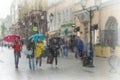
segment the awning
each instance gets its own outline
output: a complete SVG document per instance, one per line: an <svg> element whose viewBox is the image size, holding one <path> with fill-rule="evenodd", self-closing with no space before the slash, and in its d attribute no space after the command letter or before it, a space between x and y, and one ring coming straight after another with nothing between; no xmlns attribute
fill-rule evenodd
<svg viewBox="0 0 120 80"><path fill-rule="evenodd" d="M49 32L48 35L50 36L56 34L56 32L54 30L53 32Z"/></svg>
<svg viewBox="0 0 120 80"><path fill-rule="evenodd" d="M67 35L69 36L73 35L73 32L69 31Z"/></svg>
<svg viewBox="0 0 120 80"><path fill-rule="evenodd" d="M68 24L64 24L60 26L62 27L70 27L74 24L70 23Z"/></svg>
<svg viewBox="0 0 120 80"><path fill-rule="evenodd" d="M67 30L68 29L65 29L61 31L61 34L64 35L65 35L65 34Z"/></svg>
<svg viewBox="0 0 120 80"><path fill-rule="evenodd" d="M49 37L50 36L57 35L59 31L57 30L55 31L51 31L47 33Z"/></svg>
<svg viewBox="0 0 120 80"><path fill-rule="evenodd" d="M65 29L61 31L61 35L69 35L67 36L72 35L73 35L74 32L73 31L68 29Z"/></svg>

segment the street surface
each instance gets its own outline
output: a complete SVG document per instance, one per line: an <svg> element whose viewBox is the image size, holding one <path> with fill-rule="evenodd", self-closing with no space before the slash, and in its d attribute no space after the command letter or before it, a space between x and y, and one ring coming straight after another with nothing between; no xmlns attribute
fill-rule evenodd
<svg viewBox="0 0 120 80"><path fill-rule="evenodd" d="M79 60L74 58L74 55L71 53L70 53L68 58L64 58L60 57L59 60L59 64L57 68L54 65L52 66L48 64L46 64L46 58L43 58L43 62L42 67L38 68L38 66L35 71L31 70L29 70L28 64L28 60L25 55L26 54L22 53L22 57L20 59L19 68L17 69L15 69L14 60L13 51L12 49L4 48L3 47L2 51L0 47L0 80L120 80L120 72L118 70L114 71L110 71L111 68L110 67L107 60L108 60L107 58L103 58L95 57L94 62L95 67L94 68L90 68L84 67L82 66L82 62Z"/></svg>

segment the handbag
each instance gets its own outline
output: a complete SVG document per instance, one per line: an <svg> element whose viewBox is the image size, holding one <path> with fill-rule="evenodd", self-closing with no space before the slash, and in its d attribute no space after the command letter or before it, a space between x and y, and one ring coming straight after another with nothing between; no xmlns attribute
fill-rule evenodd
<svg viewBox="0 0 120 80"><path fill-rule="evenodd" d="M47 57L47 64L52 64L53 60L52 62L53 57L50 53Z"/></svg>
<svg viewBox="0 0 120 80"><path fill-rule="evenodd" d="M47 50L43 50L41 56L44 58L46 58L48 54L47 55Z"/></svg>
<svg viewBox="0 0 120 80"><path fill-rule="evenodd" d="M27 55L32 55L33 51L31 50L26 50L25 53Z"/></svg>

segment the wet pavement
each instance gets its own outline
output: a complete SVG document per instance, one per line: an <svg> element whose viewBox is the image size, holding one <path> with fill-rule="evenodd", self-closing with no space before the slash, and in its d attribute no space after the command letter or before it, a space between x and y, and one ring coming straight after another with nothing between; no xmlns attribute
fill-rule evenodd
<svg viewBox="0 0 120 80"><path fill-rule="evenodd" d="M110 67L108 64L108 60L107 58L103 58L95 57L94 62L95 67L94 68L90 68L84 67L82 66L82 62L79 60L74 58L74 57L73 53L70 53L68 58L64 58L60 57L59 59L59 63L57 68L53 65L46 64L46 58L43 58L43 62L42 67L36 67L35 71L29 69L28 64L28 60L25 55L26 54L22 53L22 57L20 59L19 68L17 69L15 69L14 61L13 50L11 49L5 48L4 47L2 51L0 48L0 80L120 80L120 72L117 67L116 70L117 71L110 71L111 68Z"/></svg>

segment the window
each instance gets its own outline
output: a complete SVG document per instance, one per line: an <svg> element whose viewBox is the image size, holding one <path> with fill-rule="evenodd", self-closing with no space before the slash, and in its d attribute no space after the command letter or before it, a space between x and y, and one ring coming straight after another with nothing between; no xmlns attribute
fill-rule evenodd
<svg viewBox="0 0 120 80"><path fill-rule="evenodd" d="M60 23L57 21L59 21L58 12L56 12L56 24Z"/></svg>
<svg viewBox="0 0 120 80"><path fill-rule="evenodd" d="M72 8L70 8L70 20L74 19L73 18Z"/></svg>
<svg viewBox="0 0 120 80"><path fill-rule="evenodd" d="M61 21L64 22L64 16L65 18L64 14L65 16L64 11L63 9L61 16Z"/></svg>
<svg viewBox="0 0 120 80"><path fill-rule="evenodd" d="M68 13L68 18L69 16L68 20L71 21L72 19L72 8L71 7L67 10L69 10Z"/></svg>
<svg viewBox="0 0 120 80"><path fill-rule="evenodd" d="M61 21L61 14L62 13L58 12L58 23L62 22Z"/></svg>
<svg viewBox="0 0 120 80"><path fill-rule="evenodd" d="M66 19L67 17L66 13L67 15L67 13L65 8L64 13L64 21L68 20Z"/></svg>

